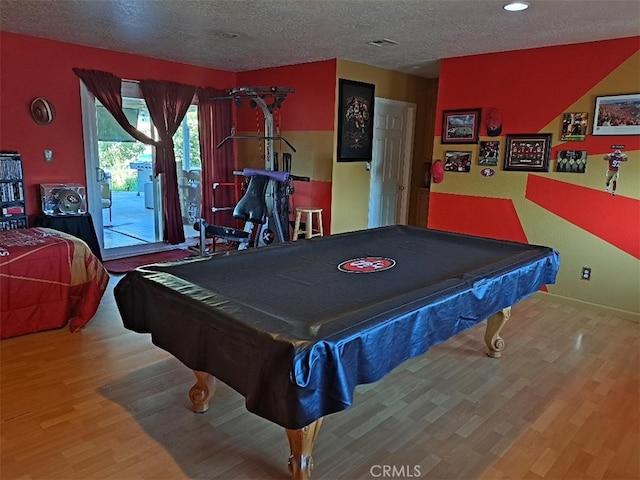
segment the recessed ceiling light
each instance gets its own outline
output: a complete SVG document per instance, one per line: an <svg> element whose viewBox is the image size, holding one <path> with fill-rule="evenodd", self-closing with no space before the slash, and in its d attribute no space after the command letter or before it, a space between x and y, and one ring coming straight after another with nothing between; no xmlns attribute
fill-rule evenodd
<svg viewBox="0 0 640 480"><path fill-rule="evenodd" d="M512 2L508 4L507 4L503 7L505 10L513 12L525 10L529 7L529 3L525 2Z"/></svg>

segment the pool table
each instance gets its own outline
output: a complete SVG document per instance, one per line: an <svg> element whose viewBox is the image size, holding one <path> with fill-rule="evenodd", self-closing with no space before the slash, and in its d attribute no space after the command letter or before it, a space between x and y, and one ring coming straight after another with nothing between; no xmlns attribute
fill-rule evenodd
<svg viewBox="0 0 640 480"><path fill-rule="evenodd" d="M206 411L217 378L244 396L248 410L285 428L290 445L289 470L293 479L309 479L312 466L312 449L324 416L350 408L355 386L379 380L398 365L478 323L487 320L485 339L490 357L500 357L505 344L499 333L510 315L511 306L554 281L559 267L559 254L552 248L469 236L407 226L392 226L296 241L170 263L144 266L126 274L115 287L115 298L125 327L139 333L149 333L154 344L175 356L196 374L196 383L189 392L194 411Z"/></svg>

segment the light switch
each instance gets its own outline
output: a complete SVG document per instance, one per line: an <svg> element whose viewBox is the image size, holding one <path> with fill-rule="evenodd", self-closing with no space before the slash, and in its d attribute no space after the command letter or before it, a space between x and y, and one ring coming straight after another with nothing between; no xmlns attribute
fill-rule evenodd
<svg viewBox="0 0 640 480"><path fill-rule="evenodd" d="M52 162L53 158L53 151L48 149L45 149L44 152L44 158L45 162L49 163Z"/></svg>

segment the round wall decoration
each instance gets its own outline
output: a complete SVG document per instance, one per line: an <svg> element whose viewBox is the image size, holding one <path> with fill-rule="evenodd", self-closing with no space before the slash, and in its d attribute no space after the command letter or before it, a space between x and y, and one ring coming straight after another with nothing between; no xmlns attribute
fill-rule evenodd
<svg viewBox="0 0 640 480"><path fill-rule="evenodd" d="M31 115L35 122L39 125L45 125L50 124L53 120L55 116L55 111L51 103L46 99L42 97L36 97L31 103L30 109Z"/></svg>

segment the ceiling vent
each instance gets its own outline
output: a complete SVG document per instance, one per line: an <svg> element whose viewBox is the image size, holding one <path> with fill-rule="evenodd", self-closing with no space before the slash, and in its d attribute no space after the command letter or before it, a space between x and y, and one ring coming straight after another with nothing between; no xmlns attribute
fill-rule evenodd
<svg viewBox="0 0 640 480"><path fill-rule="evenodd" d="M394 41L387 39L379 39L381 40L376 40L367 42L368 44L373 46L380 47L392 45L397 45L398 43Z"/></svg>

